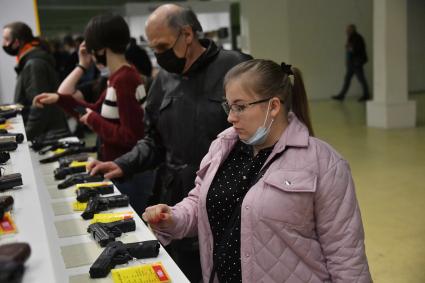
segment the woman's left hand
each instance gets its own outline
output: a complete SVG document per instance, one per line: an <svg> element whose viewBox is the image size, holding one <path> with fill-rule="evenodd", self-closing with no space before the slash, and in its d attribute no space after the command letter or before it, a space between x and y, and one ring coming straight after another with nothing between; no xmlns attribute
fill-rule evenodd
<svg viewBox="0 0 425 283"><path fill-rule="evenodd" d="M79 121L84 124L90 128L91 128L89 124L88 123L88 119L89 115L94 111L90 110L92 109L86 108L86 113L80 117Z"/></svg>

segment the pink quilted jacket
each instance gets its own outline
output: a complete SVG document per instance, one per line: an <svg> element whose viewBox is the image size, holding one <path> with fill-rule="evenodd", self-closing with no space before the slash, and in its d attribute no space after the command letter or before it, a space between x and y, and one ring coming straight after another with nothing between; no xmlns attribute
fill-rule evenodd
<svg viewBox="0 0 425 283"><path fill-rule="evenodd" d="M241 258L243 282L371 282L364 244L364 235L359 208L349 167L346 161L327 144L313 137L309 137L307 128L291 113L289 117L290 123L270 154L269 159L286 148L284 154L271 165L261 179L249 191L243 201L241 221ZM208 282L213 264L212 255L213 239L206 209L206 198L209 187L220 165L228 155L238 138L232 127L222 132L211 145L209 152L202 161L195 182L196 186L183 201L172 208L174 224L170 229L154 231L163 244L167 245L173 239L177 239L198 234L204 282Z"/></svg>

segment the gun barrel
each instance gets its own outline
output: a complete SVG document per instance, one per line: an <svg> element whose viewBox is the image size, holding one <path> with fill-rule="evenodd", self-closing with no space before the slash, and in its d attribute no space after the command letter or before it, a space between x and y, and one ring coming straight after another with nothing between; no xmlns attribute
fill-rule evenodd
<svg viewBox="0 0 425 283"><path fill-rule="evenodd" d="M22 181L22 177L20 173L13 173L15 174L4 175L0 177L0 192L3 191L14 188L15 187L23 185Z"/></svg>
<svg viewBox="0 0 425 283"><path fill-rule="evenodd" d="M104 177L101 175L97 175L91 176L90 174L86 173L78 173L70 176L61 183L58 184L58 189L63 189L67 188L76 184L92 182L98 182L103 181Z"/></svg>
<svg viewBox="0 0 425 283"><path fill-rule="evenodd" d="M111 194L114 192L114 188L112 184L108 185L104 185L93 187L81 187L76 191L77 197L77 201L82 202L86 202L92 197L94 197L100 195Z"/></svg>

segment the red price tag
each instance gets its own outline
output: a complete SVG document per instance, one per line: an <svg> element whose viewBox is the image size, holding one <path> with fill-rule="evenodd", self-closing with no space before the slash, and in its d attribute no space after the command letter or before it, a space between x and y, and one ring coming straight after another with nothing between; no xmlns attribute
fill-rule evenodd
<svg viewBox="0 0 425 283"><path fill-rule="evenodd" d="M158 277L161 282L165 281L166 283L169 279L167 275L163 269L161 265L152 265L152 267Z"/></svg>

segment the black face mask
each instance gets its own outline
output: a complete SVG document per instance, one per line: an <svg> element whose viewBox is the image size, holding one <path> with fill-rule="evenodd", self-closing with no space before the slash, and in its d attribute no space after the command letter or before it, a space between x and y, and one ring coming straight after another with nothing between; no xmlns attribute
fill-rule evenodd
<svg viewBox="0 0 425 283"><path fill-rule="evenodd" d="M14 42L14 39L9 45L5 46L3 46L3 50L9 55L11 56L15 56L18 55L19 51L19 47L17 48L13 48L12 46Z"/></svg>
<svg viewBox="0 0 425 283"><path fill-rule="evenodd" d="M186 59L185 57L181 58L177 57L173 49L179 38L181 34L181 32L172 47L161 53L154 53L157 60L157 62L162 68L171 73L181 74L183 71L186 63ZM186 49L185 55L186 57L187 47Z"/></svg>
<svg viewBox="0 0 425 283"><path fill-rule="evenodd" d="M106 67L107 65L107 63L106 50L103 55L98 55L95 51L94 55L97 64L101 64Z"/></svg>

